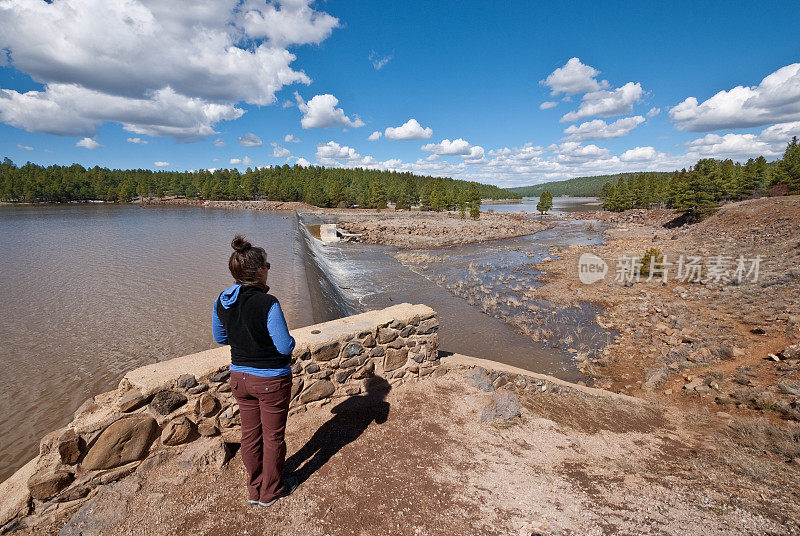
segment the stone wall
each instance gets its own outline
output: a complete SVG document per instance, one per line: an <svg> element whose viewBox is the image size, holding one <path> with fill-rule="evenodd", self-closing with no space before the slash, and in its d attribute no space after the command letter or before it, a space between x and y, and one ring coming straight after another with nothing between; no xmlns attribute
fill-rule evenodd
<svg viewBox="0 0 800 536"><path fill-rule="evenodd" d="M228 364L231 358L227 346L142 367L126 374L117 389L91 398L78 409L72 422L42 438L39 455L0 485L0 533L13 528L22 516L32 519L46 515L58 515L76 508L94 495L100 486L114 482L136 471L145 459L155 459L164 449L180 449L187 463L224 464L229 456L229 445L241 441L239 409L230 392ZM359 394L378 378L394 384L430 374L439 366L438 345L438 322L435 312L425 305L400 304L395 306L292 331L297 344L292 356L293 383L290 415L314 406L324 405L335 399Z"/></svg>

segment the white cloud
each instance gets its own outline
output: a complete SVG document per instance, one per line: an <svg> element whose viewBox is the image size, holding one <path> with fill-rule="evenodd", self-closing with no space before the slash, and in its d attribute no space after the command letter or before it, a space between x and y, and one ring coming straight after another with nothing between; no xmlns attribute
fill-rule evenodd
<svg viewBox="0 0 800 536"><path fill-rule="evenodd" d="M358 160L361 156L352 147L342 146L334 141L330 141L325 144L318 144L316 154L317 159L330 159L339 160L343 159L348 160Z"/></svg>
<svg viewBox="0 0 800 536"><path fill-rule="evenodd" d="M148 140L144 140L139 137L128 137L126 141L129 143L138 144L149 144Z"/></svg>
<svg viewBox="0 0 800 536"><path fill-rule="evenodd" d="M646 113L647 117L651 118L656 116L661 113L661 108L653 107Z"/></svg>
<svg viewBox="0 0 800 536"><path fill-rule="evenodd" d="M153 164L157 167L166 167L170 165L170 163L169 162L161 161L157 161Z"/></svg>
<svg viewBox="0 0 800 536"><path fill-rule="evenodd" d="M20 149L28 151L33 151L34 149L34 148L30 146L26 146L21 144L17 144L17 148Z"/></svg>
<svg viewBox="0 0 800 536"><path fill-rule="evenodd" d="M487 161L485 155L484 148L480 146L471 146L469 154L461 156L465 161L472 164L483 163Z"/></svg>
<svg viewBox="0 0 800 536"><path fill-rule="evenodd" d="M382 137L382 135L381 131L375 131L367 137L368 141L376 141Z"/></svg>
<svg viewBox="0 0 800 536"><path fill-rule="evenodd" d="M288 157L291 153L288 149L284 148L273 142L271 144L273 148L273 152L272 156L278 158Z"/></svg>
<svg viewBox="0 0 800 536"><path fill-rule="evenodd" d="M628 82L624 86L610 90L593 91L584 95L577 111L569 112L562 117L560 121L574 121L594 116L610 116L631 113L633 109L633 104L641 101L643 90L639 83Z"/></svg>
<svg viewBox="0 0 800 536"><path fill-rule="evenodd" d="M248 147L258 147L263 145L262 140L256 135L252 133L246 133L238 138L238 143L243 146Z"/></svg>
<svg viewBox="0 0 800 536"><path fill-rule="evenodd" d="M641 116L635 116L631 117L623 118L609 124L602 120L598 119L583 123L578 126L573 125L564 130L564 133L569 135L564 139L572 141L578 141L614 138L625 136L629 134L632 130L645 121L645 118Z"/></svg>
<svg viewBox="0 0 800 536"><path fill-rule="evenodd" d="M94 139L88 137L84 137L84 138L78 141L75 145L77 147L82 147L91 150L101 147L101 145Z"/></svg>
<svg viewBox="0 0 800 536"><path fill-rule="evenodd" d="M782 155L791 136L800 136L800 121L796 122L774 125L765 129L759 134L743 134L729 133L724 135L710 134L687 143L687 154L696 159L708 157L721 158L730 158L738 160L743 160L761 155L768 157L774 157Z"/></svg>
<svg viewBox="0 0 800 536"><path fill-rule="evenodd" d="M556 107L558 104L558 102L552 101L545 101L540 104L539 107L542 110L550 109Z"/></svg>
<svg viewBox="0 0 800 536"><path fill-rule="evenodd" d="M652 146L647 146L645 147L636 147L626 151L620 155L620 159L624 162L641 162L655 159L658 155L657 151Z"/></svg>
<svg viewBox="0 0 800 536"><path fill-rule="evenodd" d="M289 143L296 143L300 142L300 140L296 138L293 134L286 134L284 138L284 142Z"/></svg>
<svg viewBox="0 0 800 536"><path fill-rule="evenodd" d="M356 115L354 120L346 116L342 108L337 108L338 99L331 94L316 95L306 103L298 93L294 93L298 107L303 114L301 121L301 125L303 129L316 128L328 128L340 126L343 127L358 128L364 126L365 123Z"/></svg>
<svg viewBox="0 0 800 536"><path fill-rule="evenodd" d="M721 91L701 104L696 97L689 97L669 111L670 118L678 129L696 132L711 131L726 128L742 128L797 121L800 120L800 63L794 63L781 68L764 78L757 87L738 86L726 91Z"/></svg>
<svg viewBox="0 0 800 536"><path fill-rule="evenodd" d="M187 98L168 88L156 91L146 98L127 98L91 90L72 84L49 84L44 91L30 91L23 94L13 90L0 89L0 121L28 131L70 136L92 134L96 131L96 127L107 121L120 122L126 131L153 137L170 136L187 142L215 133L212 126L219 121L237 119L245 112L232 105L210 103L197 98Z"/></svg>
<svg viewBox="0 0 800 536"><path fill-rule="evenodd" d="M235 165L250 165L254 162L253 161L250 157L246 156L242 158L231 158L229 162L230 164Z"/></svg>
<svg viewBox="0 0 800 536"><path fill-rule="evenodd" d="M461 137L452 141L445 139L437 144L426 144L420 148L424 151L430 152L441 155L469 155L470 153L471 145Z"/></svg>
<svg viewBox="0 0 800 536"><path fill-rule="evenodd" d="M428 127L423 128L413 117L399 127L387 127L384 132L386 139L401 140L413 140L428 139L433 135L433 130Z"/></svg>
<svg viewBox="0 0 800 536"><path fill-rule="evenodd" d="M213 143L216 147L221 147L225 146L225 143L221 138L217 138Z"/></svg>
<svg viewBox="0 0 800 536"><path fill-rule="evenodd" d="M215 122L238 118L244 111L233 106L240 101L260 105L274 103L276 92L293 83L311 83L306 74L291 67L296 58L286 47L323 41L339 23L337 19L310 7L310 0L290 0L275 4L251 0L214 2L139 0L111 2L100 0L60 0L52 3L33 0L5 0L0 3L0 48L8 51L11 65L45 86L42 91L22 93L8 89L0 91L0 121L31 131L68 135L92 135L99 124L106 121L120 123L131 132L189 140L213 134Z"/></svg>
<svg viewBox="0 0 800 536"><path fill-rule="evenodd" d="M581 93L592 92L609 87L608 81L603 80L598 82L596 78L600 71L581 62L579 58L573 57L562 67L556 69L545 79L539 83L546 86L551 89L551 95L554 96L562 93L568 96Z"/></svg>
<svg viewBox="0 0 800 536"><path fill-rule="evenodd" d="M295 164L303 167L307 167L312 166L310 162L304 158L298 158Z"/></svg>
<svg viewBox="0 0 800 536"><path fill-rule="evenodd" d="M373 66L375 70L379 70L387 64L393 57L393 55L383 56L378 55L374 50L369 54L369 59Z"/></svg>

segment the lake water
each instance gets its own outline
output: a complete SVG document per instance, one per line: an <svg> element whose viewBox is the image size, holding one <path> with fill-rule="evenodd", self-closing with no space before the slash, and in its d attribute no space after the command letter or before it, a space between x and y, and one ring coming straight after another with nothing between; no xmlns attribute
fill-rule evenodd
<svg viewBox="0 0 800 536"><path fill-rule="evenodd" d="M70 421L73 411L90 396L115 388L126 371L139 366L211 348L210 319L212 303L220 291L232 283L227 264L233 234L245 231L254 243L266 247L271 267L268 283L282 303L290 329L314 323L294 214L288 213L194 208L90 205L0 207L0 283L3 293L0 329L0 359L5 373L0 376L0 481L35 455L40 437Z"/></svg>
<svg viewBox="0 0 800 536"><path fill-rule="evenodd" d="M553 208L548 212L557 215L572 212L594 211L600 209L600 201L594 197L555 197L553 200ZM487 203L481 205L481 212L491 211L500 212L525 212L538 213L536 206L539 201L539 197L527 197L516 203L491 204Z"/></svg>
<svg viewBox="0 0 800 536"><path fill-rule="evenodd" d="M269 285L282 304L290 329L407 301L428 304L439 312L441 350L489 358L574 381L580 377L573 358L556 339L563 337L555 330L552 341L536 342L508 321L512 315L534 318L551 305L528 302L518 310L481 308L448 289L478 264L485 275L478 284L496 287L513 272L519 285L532 285L537 272L526 264L545 255L548 247L599 239L598 231L562 221L556 229L517 239L451 249L451 261L426 274L406 268L392 256L394 249L351 242L328 247L303 232L294 213L185 207L149 207L105 205L44 205L40 206L0 206L0 283L3 288L0 360L6 373L0 376L0 481L35 455L40 438L70 421L75 410L90 396L115 388L124 373L133 368L214 347L210 332L211 306L218 293L232 282L226 265L234 233L246 233L255 244L266 247L271 265ZM561 309L552 315L566 330L588 334L570 344L595 345L595 330L582 328L593 319L594 311Z"/></svg>

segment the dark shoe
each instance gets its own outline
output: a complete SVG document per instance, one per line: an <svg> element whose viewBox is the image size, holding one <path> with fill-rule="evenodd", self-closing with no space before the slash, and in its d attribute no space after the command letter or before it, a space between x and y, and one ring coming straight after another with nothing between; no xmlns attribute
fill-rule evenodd
<svg viewBox="0 0 800 536"><path fill-rule="evenodd" d="M284 480L284 490L282 494L268 502L257 502L258 506L265 508L271 506L281 498L289 495L293 493L297 488L299 484L295 477L291 476Z"/></svg>

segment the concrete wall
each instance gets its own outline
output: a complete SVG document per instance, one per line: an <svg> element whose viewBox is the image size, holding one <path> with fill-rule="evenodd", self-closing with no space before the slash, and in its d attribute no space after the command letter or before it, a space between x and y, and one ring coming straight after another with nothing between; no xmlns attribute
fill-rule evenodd
<svg viewBox="0 0 800 536"><path fill-rule="evenodd" d="M225 461L226 444L239 442L241 436L238 407L230 392L228 365L230 361L229 347L225 346L138 368L127 373L116 390L95 396L79 408L70 424L45 436L41 441L39 455L0 485L0 533L22 516L54 515L81 504L94 495L99 487L129 475L146 459L165 449L182 449L190 443L217 450L203 457ZM293 384L290 414L328 403L335 399L359 394L376 381L394 384L430 374L439 366L438 345L438 322L435 311L424 305L401 304L392 307L298 329L292 332L297 344L292 356Z"/></svg>

